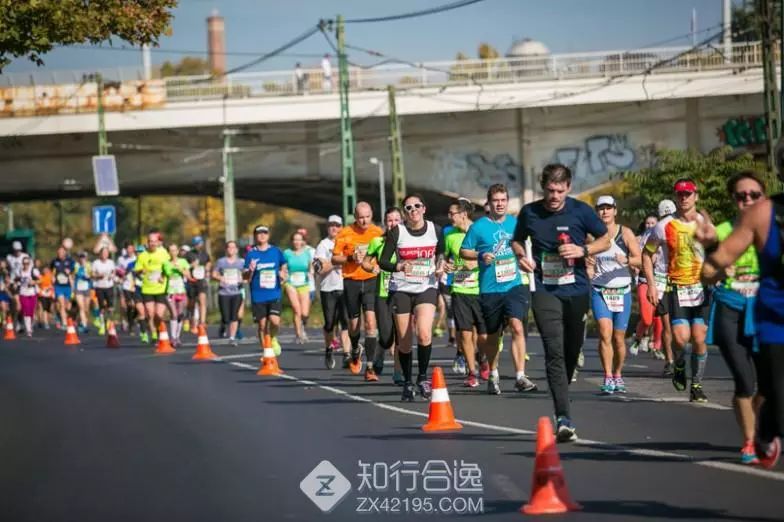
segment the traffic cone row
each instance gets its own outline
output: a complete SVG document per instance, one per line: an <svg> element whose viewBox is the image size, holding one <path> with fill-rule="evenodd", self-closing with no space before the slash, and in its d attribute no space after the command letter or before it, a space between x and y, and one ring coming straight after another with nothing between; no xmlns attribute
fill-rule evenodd
<svg viewBox="0 0 784 522"><path fill-rule="evenodd" d="M15 340L16 338L14 325L14 321L10 315L6 315L6 323L4 335L3 340Z"/></svg>
<svg viewBox="0 0 784 522"><path fill-rule="evenodd" d="M211 349L208 338L206 328L204 324L200 324L198 328L198 340L195 354L193 355L192 360L212 360L216 358L215 354Z"/></svg>
<svg viewBox="0 0 784 522"><path fill-rule="evenodd" d="M284 373L278 365L274 350L271 345L271 338L268 334L263 336L263 355L261 361L261 366L257 374L261 376L279 375Z"/></svg>
<svg viewBox="0 0 784 522"><path fill-rule="evenodd" d="M159 325L158 337L158 341L156 349L154 353L157 355L166 355L171 354L177 352L171 345L168 333L166 326L162 320Z"/></svg>
<svg viewBox="0 0 784 522"><path fill-rule="evenodd" d="M80 343L73 320L69 317L67 320L66 334L64 344L67 345L79 345Z"/></svg>

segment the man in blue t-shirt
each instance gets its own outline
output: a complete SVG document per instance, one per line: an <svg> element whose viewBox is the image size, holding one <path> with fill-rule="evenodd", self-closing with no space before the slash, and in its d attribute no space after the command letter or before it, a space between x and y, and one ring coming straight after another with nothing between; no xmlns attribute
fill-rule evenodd
<svg viewBox="0 0 784 522"><path fill-rule="evenodd" d="M494 184L488 190L489 214L479 219L470 226L461 246L460 255L464 260L478 260L479 272L479 300L488 335L478 340L489 362L491 371L488 381L488 393L496 395L500 394L498 367L499 339L506 319L512 332L512 350L516 373L516 390L523 392L533 391L537 386L525 375L525 333L524 324L528 316L530 294L528 286L524 285L511 242L517 219L506 214L508 206L508 191L504 184Z"/></svg>
<svg viewBox="0 0 784 522"><path fill-rule="evenodd" d="M54 288L57 310L59 314L60 322L60 327L64 329L67 323L67 316L71 306L73 278L76 266L75 261L67 253L66 249L61 246L57 249L57 257L51 262L50 267L52 271L54 282Z"/></svg>
<svg viewBox="0 0 784 522"><path fill-rule="evenodd" d="M513 247L523 271L534 272L536 290L532 297L532 310L545 350L547 379L555 408L558 442L576 441L576 431L570 419L568 386L572 379L584 339L585 319L589 307L590 285L585 266L585 257L603 252L611 246L607 228L590 206L568 196L571 186L572 173L565 165L551 164L544 168L541 179L543 199L525 205L519 213L513 239ZM526 256L524 244L529 237L532 242L532 260ZM595 238L593 242L587 243L586 238L589 234Z"/></svg>
<svg viewBox="0 0 784 522"><path fill-rule="evenodd" d="M276 356L280 355L280 345L277 339L277 333L280 325L281 301L281 283L286 280L288 276L287 263L281 249L269 243L269 228L264 225L259 225L254 228L255 247L248 252L244 261L244 276L249 283L253 316L258 326L259 341L263 341L265 333L270 335Z"/></svg>

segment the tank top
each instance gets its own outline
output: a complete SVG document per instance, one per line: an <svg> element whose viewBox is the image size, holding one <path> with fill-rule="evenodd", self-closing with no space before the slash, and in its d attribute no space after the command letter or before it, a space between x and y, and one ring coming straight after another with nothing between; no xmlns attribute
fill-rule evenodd
<svg viewBox="0 0 784 522"><path fill-rule="evenodd" d="M784 252L784 197L780 194L772 198L772 205L770 229L763 250L759 252L760 282L759 294L756 303L756 323L759 342L767 344L784 344L784 261L782 257Z"/></svg>
<svg viewBox="0 0 784 522"><path fill-rule="evenodd" d="M607 288L625 288L630 286L631 282L631 274L627 265L623 265L617 261L616 256L619 254L629 257L629 250L623 239L622 226L618 226L618 230L617 234L611 243L611 247L607 250L594 256L595 262L594 276L592 280L593 286Z"/></svg>
<svg viewBox="0 0 784 522"><path fill-rule="evenodd" d="M438 243L438 238L435 225L430 221L425 221L426 231L422 236L413 236L404 225L398 225L398 238L396 248L397 260L410 262L410 269L406 272L393 272L390 282L390 291L399 291L416 294L422 293L431 288L437 288L437 281L435 276L436 250Z"/></svg>
<svg viewBox="0 0 784 522"><path fill-rule="evenodd" d="M722 285L727 289L732 290L741 294L745 297L750 297L758 293L759 283L759 265L755 248L752 244L735 262L734 265L734 276L728 277L724 280ZM722 242L732 233L733 225L729 220L718 225L716 228L717 239Z"/></svg>

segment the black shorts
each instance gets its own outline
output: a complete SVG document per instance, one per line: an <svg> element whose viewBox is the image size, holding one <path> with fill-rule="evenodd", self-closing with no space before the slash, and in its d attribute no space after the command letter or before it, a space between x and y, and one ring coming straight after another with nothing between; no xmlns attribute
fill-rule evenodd
<svg viewBox="0 0 784 522"><path fill-rule="evenodd" d="M49 313L51 310L53 302L53 298L51 297L39 297L38 301L41 305L43 311Z"/></svg>
<svg viewBox="0 0 784 522"><path fill-rule="evenodd" d="M411 293L399 291L395 292L390 292L389 299L393 310L395 314L410 314L418 305L425 304L437 305L438 296L438 292L436 288L429 288L421 293Z"/></svg>
<svg viewBox="0 0 784 522"><path fill-rule="evenodd" d="M99 308L104 309L110 308L113 306L114 296L114 288L95 288L96 297Z"/></svg>
<svg viewBox="0 0 784 522"><path fill-rule="evenodd" d="M377 282L377 278L375 277L361 281L349 279L344 279L344 286L343 297L347 313L350 319L355 319L360 317L362 311L374 311Z"/></svg>
<svg viewBox="0 0 784 522"><path fill-rule="evenodd" d="M677 285L672 285L672 289L669 293L669 301L668 306L670 314L670 321L673 326L680 324L687 324L692 325L697 324L708 325L710 315L711 299L712 294L709 288L704 288L704 298L701 305L693 307L682 307L679 302L677 291Z"/></svg>
<svg viewBox="0 0 784 522"><path fill-rule="evenodd" d="M519 285L503 293L494 293L480 294L479 300L481 308L488 334L494 334L500 331L505 325L505 319L511 319L516 318L526 324L530 303L530 289L525 285Z"/></svg>
<svg viewBox="0 0 784 522"><path fill-rule="evenodd" d="M257 322L263 319L269 318L271 316L280 316L282 307L281 299L276 301L252 303L252 311L254 319Z"/></svg>
<svg viewBox="0 0 784 522"><path fill-rule="evenodd" d="M199 294L207 292L207 280L205 279L192 282L188 282L187 289L187 294L188 298L192 300L198 298Z"/></svg>
<svg viewBox="0 0 784 522"><path fill-rule="evenodd" d="M452 308L455 322L455 326L458 331L472 331L475 327L479 334L483 334L487 333L485 322L479 301L479 295L457 294L452 294Z"/></svg>
<svg viewBox="0 0 784 522"><path fill-rule="evenodd" d="M339 290L333 291L321 291L320 296L324 320L324 331L330 332L339 324L341 330L348 330L348 315L346 311L346 305L343 296L343 291Z"/></svg>
<svg viewBox="0 0 784 522"><path fill-rule="evenodd" d="M167 304L167 296L165 293L159 294L148 294L142 293L141 296L142 302L147 303L153 302L163 304Z"/></svg>
<svg viewBox="0 0 784 522"><path fill-rule="evenodd" d="M670 314L669 307L670 293L668 289L663 294L656 307L655 312L655 316L660 317Z"/></svg>
<svg viewBox="0 0 784 522"><path fill-rule="evenodd" d="M439 280L438 287L438 293L441 295L446 296L450 295L451 290L450 286L448 286L444 283L440 281Z"/></svg>
<svg viewBox="0 0 784 522"><path fill-rule="evenodd" d="M219 295L218 300L222 323L228 323L238 321L239 317L239 310L242 304L243 298L241 294L234 294L232 295Z"/></svg>
<svg viewBox="0 0 784 522"><path fill-rule="evenodd" d="M138 295L135 291L123 290L122 289L122 294L126 302L126 305L130 305L134 303L138 299Z"/></svg>

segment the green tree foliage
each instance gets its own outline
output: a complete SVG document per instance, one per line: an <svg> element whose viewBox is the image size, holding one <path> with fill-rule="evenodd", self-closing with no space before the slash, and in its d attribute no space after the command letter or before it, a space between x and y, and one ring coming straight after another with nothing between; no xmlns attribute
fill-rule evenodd
<svg viewBox="0 0 784 522"><path fill-rule="evenodd" d="M655 155L654 166L635 172L627 172L622 174L623 183L621 187L622 197L619 205L621 214L627 222L636 224L643 219L646 214L655 210L662 199L674 199L673 184L680 178L687 177L696 181L699 188L699 208L707 210L712 219L716 223L732 218L736 213L735 207L726 190L726 180L740 170L752 169L759 173L769 186L773 186L775 179L771 176L765 173L765 168L749 154L734 156L730 147L724 147L707 154L694 151L668 150L657 151Z"/></svg>
<svg viewBox="0 0 784 522"><path fill-rule="evenodd" d="M161 78L176 76L186 76L207 74L209 71L209 64L207 60L197 57L186 56L176 63L166 61L160 66L159 73Z"/></svg>
<svg viewBox="0 0 784 522"><path fill-rule="evenodd" d="M15 57L26 57L39 65L43 64L42 55L52 50L53 46L87 43L96 44L118 38L132 44L156 44L160 35L168 31L172 15L171 10L178 5L178 0L0 0L0 71Z"/></svg>
<svg viewBox="0 0 784 522"><path fill-rule="evenodd" d="M757 41L761 40L761 34L758 2L761 0L744 0L742 3L733 5L731 9L731 22L732 40L738 42L744 42ZM773 1L773 32L774 38L780 38L781 33L780 20L780 13L781 5L779 1Z"/></svg>

